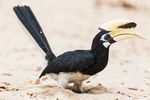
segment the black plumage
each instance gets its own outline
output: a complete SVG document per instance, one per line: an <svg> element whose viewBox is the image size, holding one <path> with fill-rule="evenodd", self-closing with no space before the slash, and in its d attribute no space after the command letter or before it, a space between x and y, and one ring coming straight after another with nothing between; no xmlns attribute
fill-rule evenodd
<svg viewBox="0 0 150 100"><path fill-rule="evenodd" d="M68 88L68 83L74 83L74 85L75 89L72 89L73 91L78 92L84 92L83 88L81 87L83 79L84 80L85 80L91 76L103 70L106 66L108 62L109 54L109 49L110 45L118 41L134 37L143 38L133 29L136 27L136 23L132 21L126 20L122 20L111 22L106 23L102 25L99 29L100 29L100 32L93 38L91 49L87 50L78 50L66 52L56 57L52 51L47 40L41 27L33 13L29 6L25 5L21 5L21 6L18 5L13 8L16 14L19 19L29 32L42 50L45 52L46 56L45 58L48 60L48 64L39 77L40 78L46 74L50 74L53 79L57 80L60 85L66 88Z"/></svg>
<svg viewBox="0 0 150 100"><path fill-rule="evenodd" d="M93 40L92 46L91 50L80 50L72 51L64 53L57 57L51 62L48 65L44 70L40 76L40 77L46 74L47 73L56 73L58 74L60 72L81 72L83 74L92 75L97 73L101 71L106 67L108 60L109 48L105 48L100 41L99 37L100 38L104 33L105 35L105 31L101 31L101 32L97 34Z"/></svg>
<svg viewBox="0 0 150 100"><path fill-rule="evenodd" d="M46 54L46 59L47 57L48 61L52 61L55 57L55 56L51 50L47 40L44 34L42 29L33 13L29 6L23 5L25 6L16 6L13 8L16 14L22 23L26 28L38 44L41 48Z"/></svg>
<svg viewBox="0 0 150 100"><path fill-rule="evenodd" d="M93 53L89 53L91 52L87 50L88 51L84 50L75 50L77 51L73 51L67 52L63 54L62 54L55 59L51 62L48 65L44 70L41 75L40 77L46 74L47 73L56 73L58 74L60 72L81 72L86 66L87 68L89 64L90 65L94 62L94 58L92 54Z"/></svg>
<svg viewBox="0 0 150 100"><path fill-rule="evenodd" d="M71 51L64 53L61 55L57 57L55 56L51 50L46 38L38 22L29 6L25 6L15 6L14 9L15 12L18 17L22 23L27 29L33 37L38 44L46 54L46 58L48 58L48 64L46 68L43 71L40 76L41 77L49 73L55 73L57 74L61 72L80 72L83 74L92 75L97 73L101 71L106 67L108 59L109 49L110 48L105 48L102 43L104 42L99 39L105 34L109 32L108 31L102 30L97 34L93 40L91 50L81 50ZM111 38L110 36L107 38Z"/></svg>

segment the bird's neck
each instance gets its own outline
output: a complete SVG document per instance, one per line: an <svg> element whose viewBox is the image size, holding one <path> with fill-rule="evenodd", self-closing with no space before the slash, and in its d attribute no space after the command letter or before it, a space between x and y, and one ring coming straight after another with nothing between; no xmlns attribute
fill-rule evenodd
<svg viewBox="0 0 150 100"><path fill-rule="evenodd" d="M94 58L94 63L89 66L82 71L84 74L93 75L103 70L106 66L108 61L109 52L109 48L110 47L106 48L103 46L103 42L101 40L100 42L101 34L100 33L105 31L102 31L96 35L93 40L91 50L90 52L93 54Z"/></svg>
<svg viewBox="0 0 150 100"><path fill-rule="evenodd" d="M96 49L92 50L93 56L94 54L95 61L93 65L93 67L95 67L98 71L98 72L103 70L106 66L108 62L109 54L109 48L97 47Z"/></svg>
<svg viewBox="0 0 150 100"><path fill-rule="evenodd" d="M94 38L92 43L91 52L94 56L94 60L95 60L94 64L92 66L96 68L98 71L102 71L106 66L108 61L109 51L109 46L108 48L104 47L103 43L99 41L99 38L102 36L99 34L97 34Z"/></svg>
<svg viewBox="0 0 150 100"><path fill-rule="evenodd" d="M105 48L100 46L96 46L96 48L92 48L94 47L92 46L91 52L94 56L94 63L87 68L85 72L85 74L92 75L93 75L101 71L106 67L108 60L109 52L109 48Z"/></svg>

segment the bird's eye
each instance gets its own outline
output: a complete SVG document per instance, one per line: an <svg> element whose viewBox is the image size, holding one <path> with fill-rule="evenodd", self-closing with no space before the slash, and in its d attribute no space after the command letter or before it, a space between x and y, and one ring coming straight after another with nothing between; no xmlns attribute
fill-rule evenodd
<svg viewBox="0 0 150 100"><path fill-rule="evenodd" d="M107 41L112 37L108 34L103 34L105 35L102 35L100 40L103 41Z"/></svg>
<svg viewBox="0 0 150 100"><path fill-rule="evenodd" d="M106 41L107 40L108 40L112 37L108 34L104 37Z"/></svg>

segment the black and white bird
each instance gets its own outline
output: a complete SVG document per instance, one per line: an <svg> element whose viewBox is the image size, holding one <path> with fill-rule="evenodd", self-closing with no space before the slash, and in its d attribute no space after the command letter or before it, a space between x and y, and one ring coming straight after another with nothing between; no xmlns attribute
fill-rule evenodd
<svg viewBox="0 0 150 100"><path fill-rule="evenodd" d="M31 9L29 6L25 5L18 5L13 7L13 9L19 19L29 32L42 50L44 51L46 55L46 59L48 60L48 64L39 77L40 78L46 74L50 74L54 79L58 81L59 84L65 88L67 88L68 84L69 83L73 83L78 86L80 92L80 86L82 82L83 81L87 79L91 76L97 73L102 71L106 66L108 62L109 54L109 49L111 45L119 41L135 37L141 38L141 37L138 32L133 29L136 27L136 23L132 21L128 20L119 20L111 21L100 26L99 31L94 38L92 44L91 49L87 50L81 50L69 51L62 54L58 56L55 56L51 49L42 29Z"/></svg>

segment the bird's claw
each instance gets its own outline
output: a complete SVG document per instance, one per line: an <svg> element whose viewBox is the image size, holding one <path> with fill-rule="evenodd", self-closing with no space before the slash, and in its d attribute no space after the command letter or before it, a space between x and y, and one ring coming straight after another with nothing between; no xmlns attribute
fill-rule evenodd
<svg viewBox="0 0 150 100"><path fill-rule="evenodd" d="M97 94L101 94L107 92L107 88L103 86L100 84L96 85L98 86L83 86L81 87L82 91L82 92L86 93Z"/></svg>

